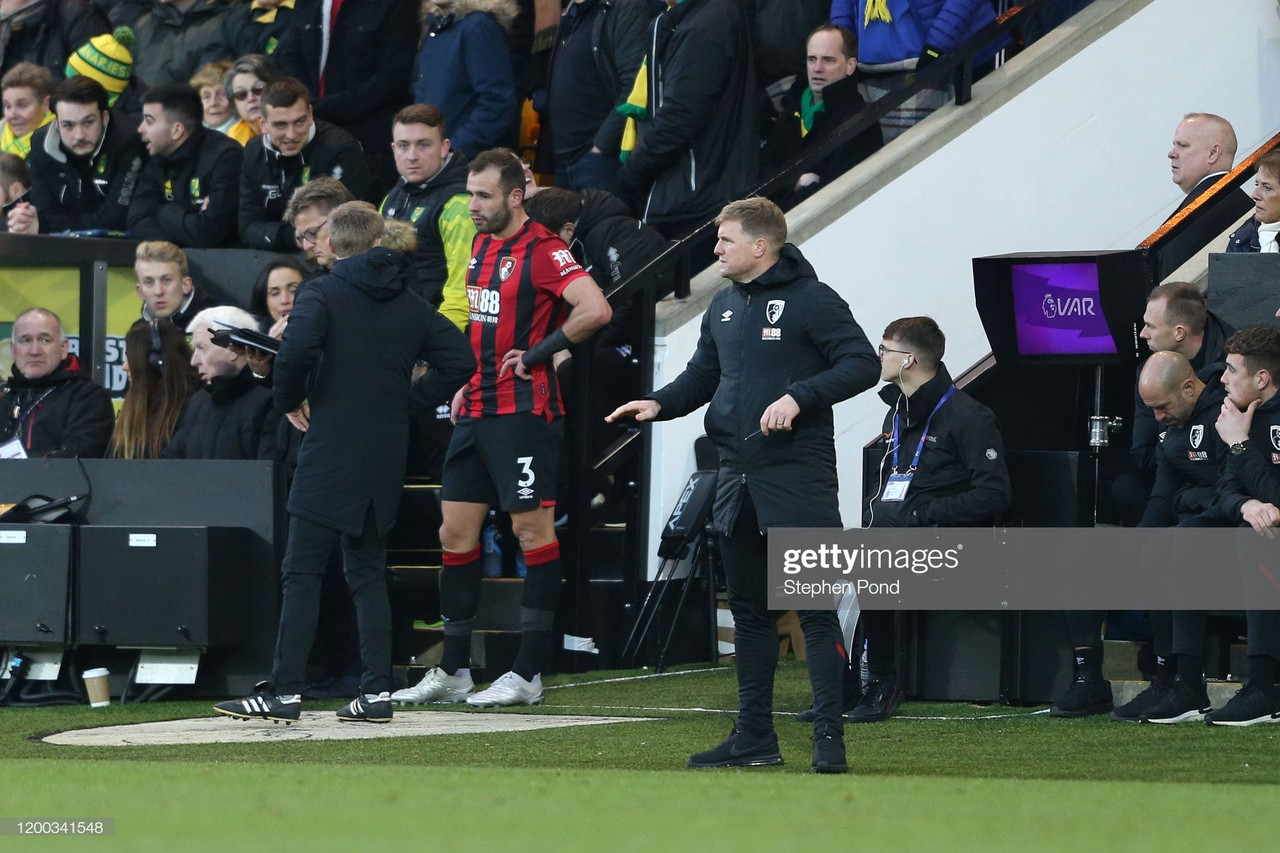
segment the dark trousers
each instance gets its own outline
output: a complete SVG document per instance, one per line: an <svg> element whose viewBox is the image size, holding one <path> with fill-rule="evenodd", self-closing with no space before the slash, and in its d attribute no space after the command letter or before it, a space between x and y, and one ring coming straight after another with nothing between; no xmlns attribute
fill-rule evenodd
<svg viewBox="0 0 1280 853"><path fill-rule="evenodd" d="M744 485L742 506L731 536L720 536L722 554L735 633L735 655L739 688L739 726L745 733L762 736L773 730L772 710L774 679L779 648L777 621L782 612L768 609L767 538L760 533L754 504ZM842 672L846 664L838 618L834 611L798 611L799 619L805 637L807 661L816 714L815 731L843 731L842 706Z"/></svg>
<svg viewBox="0 0 1280 853"><path fill-rule="evenodd" d="M300 693L305 684L306 666L318 624L322 580L330 553L340 543L343 555L343 570L356 614L362 669L361 692L375 695L390 689L392 635L391 618L386 578L386 539L378 534L370 506L361 536L353 536L296 516L291 516L288 543L282 567L283 598L272 679L274 693L282 695Z"/></svg>

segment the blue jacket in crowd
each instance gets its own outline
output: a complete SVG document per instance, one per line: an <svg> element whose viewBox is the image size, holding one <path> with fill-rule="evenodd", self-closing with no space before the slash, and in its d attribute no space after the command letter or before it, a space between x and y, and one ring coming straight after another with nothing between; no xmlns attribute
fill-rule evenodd
<svg viewBox="0 0 1280 853"><path fill-rule="evenodd" d="M412 87L414 102L436 105L445 116L447 134L453 148L463 151L469 159L492 147L514 144L519 118L515 80L509 56L505 32L516 15L515 0L455 0L447 14L439 7L429 3L426 37L416 59Z"/></svg>
<svg viewBox="0 0 1280 853"><path fill-rule="evenodd" d="M831 21L856 32L859 39L859 61L871 65L896 63L919 57L926 45L944 54L953 49L968 37L995 20L995 13L990 0L887 0L892 23L873 21L868 25L863 25L867 0L832 0ZM977 62L985 61L989 56L979 55Z"/></svg>

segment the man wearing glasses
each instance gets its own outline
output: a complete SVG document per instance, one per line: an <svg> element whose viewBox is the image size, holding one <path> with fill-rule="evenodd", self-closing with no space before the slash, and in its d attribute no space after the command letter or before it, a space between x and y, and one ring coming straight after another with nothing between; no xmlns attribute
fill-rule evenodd
<svg viewBox="0 0 1280 853"><path fill-rule="evenodd" d="M296 246L305 252L307 260L319 273L328 272L336 259L328 250L326 238L328 234L327 221L330 213L339 206L355 199L343 183L331 177L319 177L296 189L291 196L284 212L284 221L293 229Z"/></svg>
<svg viewBox="0 0 1280 853"><path fill-rule="evenodd" d="M296 189L321 176L329 176L343 183L356 199L364 198L370 188L370 175L360 144L345 130L313 117L309 91L297 80L284 78L269 85L262 96L263 134L253 139L245 146L240 185L239 231L242 242L246 247L291 253L297 245L294 226L282 220L286 203Z"/></svg>
<svg viewBox="0 0 1280 853"><path fill-rule="evenodd" d="M954 527L987 525L1010 504L1011 492L1000 431L993 412L957 388L942 360L946 336L929 316L897 319L886 327L879 349L882 380L888 383L878 394L891 407L884 420L882 445L885 453L878 472L875 489L864 508L864 527ZM903 693L896 669L893 611L865 611L861 614L871 679L859 703L848 716L849 723L879 722L890 716L901 702Z"/></svg>

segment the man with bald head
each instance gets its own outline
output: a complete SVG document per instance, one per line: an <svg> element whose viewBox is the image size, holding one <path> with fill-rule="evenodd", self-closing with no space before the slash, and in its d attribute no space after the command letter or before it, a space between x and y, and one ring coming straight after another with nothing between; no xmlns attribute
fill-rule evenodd
<svg viewBox="0 0 1280 853"><path fill-rule="evenodd" d="M13 323L11 337L13 364L11 377L0 388L0 458L73 457L102 457L109 444L114 424L114 411L108 392L83 373L78 358L71 354L63 325L59 317L46 309L32 308L19 315Z"/></svg>
<svg viewBox="0 0 1280 853"><path fill-rule="evenodd" d="M1171 163L1172 180L1186 195L1170 217L1174 216L1232 169L1237 148L1236 136L1232 125L1225 119L1214 114L1193 112L1187 114L1176 128L1171 149L1167 155Z"/></svg>
<svg viewBox="0 0 1280 853"><path fill-rule="evenodd" d="M1213 429L1227 391L1221 381L1223 364L1213 364L1197 374L1187 356L1173 350L1153 353L1141 370L1137 392L1164 431L1157 449L1155 485L1139 527L1187 527L1226 526L1215 514L1218 478L1228 449ZM1207 620L1206 611L1151 611L1153 642L1159 664L1148 688L1110 714L1113 722L1173 723L1202 719L1210 706L1203 682L1204 661L1203 651ZM1157 540L1143 558L1159 565L1172 557L1167 551L1173 542Z"/></svg>

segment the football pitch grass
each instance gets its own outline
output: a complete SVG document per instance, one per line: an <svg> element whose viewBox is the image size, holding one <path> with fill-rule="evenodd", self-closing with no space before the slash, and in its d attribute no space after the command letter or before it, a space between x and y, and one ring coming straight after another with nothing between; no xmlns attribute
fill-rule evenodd
<svg viewBox="0 0 1280 853"><path fill-rule="evenodd" d="M1280 725L1222 730L1199 725L1149 726L1109 723L1104 717L1061 721L1027 708L909 702L887 723L847 727L850 775L810 775L809 728L779 715L777 725L785 767L695 772L684 767L685 756L722 741L732 725L736 686L731 669L717 668L636 680L611 680L637 673L598 673L549 677L545 707L474 714L566 714L659 719L585 727L365 740L76 747L41 742L51 732L211 715L207 700L91 708L0 709L4 818L113 818L114 836L103 838L4 838L4 849L201 850L474 849L555 851L868 849L873 844L913 850L1028 850L1271 849L1276 830L1269 825L1280 783ZM809 704L803 664L786 659L779 668L777 710L795 711ZM458 705L397 709L398 717L458 709ZM270 723L226 721L228 734ZM336 709L342 702L307 703L306 710Z"/></svg>

